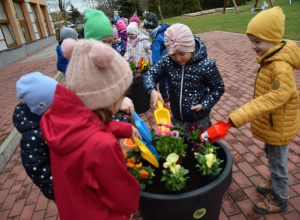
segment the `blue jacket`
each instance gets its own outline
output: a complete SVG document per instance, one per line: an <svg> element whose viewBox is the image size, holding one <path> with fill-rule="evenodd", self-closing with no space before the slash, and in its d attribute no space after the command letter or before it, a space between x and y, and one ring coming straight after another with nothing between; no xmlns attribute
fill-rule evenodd
<svg viewBox="0 0 300 220"><path fill-rule="evenodd" d="M154 29L150 36L152 39L153 40L151 45L152 49L152 55L153 65L154 65L160 60L163 55L165 55L167 50L166 49L164 38L164 33L168 27L171 27L167 24L165 24L163 23L158 26L158 30L156 29Z"/></svg>
<svg viewBox="0 0 300 220"><path fill-rule="evenodd" d="M163 56L160 61L145 74L143 79L144 89L148 95L154 89L156 89L156 85L163 77L167 77L169 88L169 94L172 113L174 118L179 120L193 122L208 116L212 108L220 98L224 92L224 83L216 65L215 61L207 57L207 52L204 43L200 37L194 35L196 54L183 66L179 65L168 56ZM203 108L201 111L192 110L190 108L198 104L202 104Z"/></svg>
<svg viewBox="0 0 300 220"><path fill-rule="evenodd" d="M112 44L112 47L122 56L124 56L125 52L125 50L124 41L122 39L118 39L116 44Z"/></svg>
<svg viewBox="0 0 300 220"><path fill-rule="evenodd" d="M69 62L69 60L64 57L62 52L61 47L60 45L57 45L56 50L58 58L57 63L57 70L61 71L65 75L66 70Z"/></svg>
<svg viewBox="0 0 300 220"><path fill-rule="evenodd" d="M24 101L17 105L13 114L13 121L14 125L18 131L23 135L20 142L22 163L28 176L32 179L33 183L40 188L45 197L49 199L54 200L54 194L52 182L52 177L50 163L50 156L49 149L43 137L41 132L40 125L41 116L32 113Z"/></svg>

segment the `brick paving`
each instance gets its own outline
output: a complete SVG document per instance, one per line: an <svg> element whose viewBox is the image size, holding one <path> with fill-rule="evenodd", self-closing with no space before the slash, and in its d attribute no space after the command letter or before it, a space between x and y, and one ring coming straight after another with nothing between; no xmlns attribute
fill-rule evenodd
<svg viewBox="0 0 300 220"><path fill-rule="evenodd" d="M263 199L263 196L256 192L255 185L267 179L269 173L263 151L263 143L253 138L250 129L250 123L238 129L231 128L228 135L220 141L230 149L234 160L233 169L233 181L224 196L219 220L266 219L284 219L291 220L300 219L300 131L290 146L288 165L290 181L288 191L290 198L287 212L280 214L274 214L265 216L256 214L252 209L254 203ZM208 56L215 60L225 83L226 89L225 93L210 113L213 124L221 119L227 121L228 114L252 99L257 66L255 59L255 54L246 36L241 34L214 31L205 33L199 35L205 42L208 52ZM21 163L19 146L0 175L0 219L21 219L54 220L59 219L55 203L46 199L26 174ZM56 54L51 50L55 50L55 43L5 68L0 70L0 104L2 112L0 119L0 144L4 140L13 128L11 117L15 106L19 101L16 97L15 84L21 75L34 71L39 71L52 77L56 76ZM140 115L151 129L156 127L152 109ZM297 88L300 92L300 71L296 71ZM134 215L134 220L142 220L137 211Z"/></svg>
<svg viewBox="0 0 300 220"><path fill-rule="evenodd" d="M24 58L0 70L0 104L1 108L0 123L0 145L14 128L12 121L12 114L15 107L20 101L16 96L16 92L15 85L17 81L21 76L31 72L40 72L46 75L53 77L57 74L56 63L56 47L57 43L53 43L53 44L37 51L31 55Z"/></svg>

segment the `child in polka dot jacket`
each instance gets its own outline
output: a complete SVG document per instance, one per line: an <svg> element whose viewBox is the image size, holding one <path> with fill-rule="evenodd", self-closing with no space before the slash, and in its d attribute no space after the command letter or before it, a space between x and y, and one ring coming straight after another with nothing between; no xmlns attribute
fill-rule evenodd
<svg viewBox="0 0 300 220"><path fill-rule="evenodd" d="M180 24L174 24L166 30L164 37L166 46L168 51L168 56L164 56L155 66L148 71L143 80L145 92L151 96L151 101L156 109L158 99L163 100L162 96L156 89L156 85L162 77L167 77L169 88L170 104L172 113L174 119L172 123L174 124L178 123L183 128L192 123L197 122L204 130L212 126L209 115L212 108L224 93L224 83L216 65L215 61L207 57L206 47L200 37L193 35L190 29L186 25Z"/></svg>
<svg viewBox="0 0 300 220"><path fill-rule="evenodd" d="M17 95L18 98L23 99L23 101L17 105L13 114L13 123L16 128L22 135L20 143L22 163L28 176L32 179L33 183L40 188L45 197L51 200L54 200L54 196L52 178L49 149L43 137L40 126L41 115L51 106L53 99L57 83L55 80L38 72L34 72L23 76L19 79L16 85Z"/></svg>

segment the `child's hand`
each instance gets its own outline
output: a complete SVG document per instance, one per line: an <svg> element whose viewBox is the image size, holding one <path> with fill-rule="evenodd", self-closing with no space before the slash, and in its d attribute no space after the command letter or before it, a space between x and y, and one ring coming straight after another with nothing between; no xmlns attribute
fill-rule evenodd
<svg viewBox="0 0 300 220"><path fill-rule="evenodd" d="M133 117L133 111L135 110L134 107L132 100L127 97L125 97L122 102L121 107L120 105L120 110L124 111L128 114L130 113Z"/></svg>
<svg viewBox="0 0 300 220"><path fill-rule="evenodd" d="M150 94L151 98L151 102L153 103L153 106L156 110L157 108L157 102L159 98L162 102L163 103L164 103L163 99L160 93L158 92L154 89L153 89Z"/></svg>
<svg viewBox="0 0 300 220"><path fill-rule="evenodd" d="M142 138L138 131L136 127L132 126L133 131L131 136L131 140L132 140L134 144L136 144L135 137L137 137L141 139L142 139Z"/></svg>
<svg viewBox="0 0 300 220"><path fill-rule="evenodd" d="M203 108L204 107L200 104L197 105L192 107L191 106L191 110L201 111Z"/></svg>

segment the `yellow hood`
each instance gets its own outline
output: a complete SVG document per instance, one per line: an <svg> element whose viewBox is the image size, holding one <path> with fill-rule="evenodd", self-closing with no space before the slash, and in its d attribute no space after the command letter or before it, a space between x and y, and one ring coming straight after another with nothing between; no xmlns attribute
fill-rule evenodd
<svg viewBox="0 0 300 220"><path fill-rule="evenodd" d="M279 44L271 48L262 56L257 57L256 59L257 63L261 64L262 60L265 63L269 62L278 61L285 61L291 65L296 69L300 69L300 49L298 45L293 41L289 40L284 40ZM279 50L276 54L275 52L278 50ZM275 53L274 55L271 54Z"/></svg>

